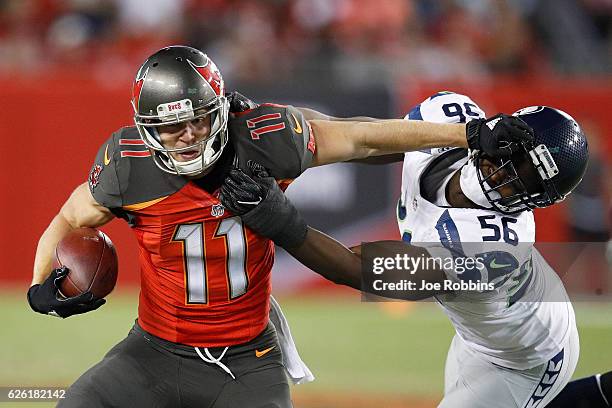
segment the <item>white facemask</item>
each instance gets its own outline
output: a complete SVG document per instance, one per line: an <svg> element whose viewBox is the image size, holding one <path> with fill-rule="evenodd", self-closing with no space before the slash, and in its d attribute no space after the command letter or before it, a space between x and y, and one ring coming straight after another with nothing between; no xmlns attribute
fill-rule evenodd
<svg viewBox="0 0 612 408"><path fill-rule="evenodd" d="M476 167L472 158L462 167L460 177L460 187L464 195L475 204L484 208L493 208L484 193L480 185ZM498 198L500 197L499 193L492 191L493 198ZM488 187L488 184L484 184Z"/></svg>

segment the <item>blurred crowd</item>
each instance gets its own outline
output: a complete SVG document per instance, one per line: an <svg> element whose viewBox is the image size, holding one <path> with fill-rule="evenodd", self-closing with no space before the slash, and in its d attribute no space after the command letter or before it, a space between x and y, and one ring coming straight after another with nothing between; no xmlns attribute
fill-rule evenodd
<svg viewBox="0 0 612 408"><path fill-rule="evenodd" d="M89 99L108 91L123 95L117 101L129 116L128 87L141 63L151 53L168 44L188 44L204 50L217 63L230 89L239 89L255 99L273 95L279 101L290 101L293 96L306 94L304 101L323 103L319 110L341 106L352 113L384 117L396 113L401 100L415 97L403 92L427 80L449 82L483 82L485 88L505 75L520 79L511 84L529 83L530 77L564 76L552 83L563 84L567 75L587 76L612 74L612 0L0 0L0 82L5 86L17 84L12 90L2 89L7 104L16 95L30 103L32 90L51 89L50 93L34 93L36 107L53 106L35 119L54 128L58 119L74 115L57 104L53 92L87 83ZM395 233L393 218L386 218L385 211L394 205L397 178L390 169L358 169L346 166L311 176L312 189L296 200L307 207L309 197L314 206L304 213L318 226L354 232L357 227L371 232L373 219L378 229ZM563 205L560 212L545 220L563 236L547 236L551 241L607 242L608 267L612 272L612 195L609 126L598 120L607 105L604 101L591 118L587 107L579 119L589 137L590 163L582 184ZM605 244L585 247L587 275L580 275L573 284L584 293L612 293L612 275L606 275ZM100 115L93 125L80 119L62 129L82 129L88 135L106 134L107 115ZM31 112L12 102L3 124L10 134L13 124L30 119ZM336 201L313 199L322 189L333 190ZM26 93L14 79L20 76L30 85ZM34 132L30 137L45 137Z"/></svg>
<svg viewBox="0 0 612 408"><path fill-rule="evenodd" d="M411 78L438 80L486 79L508 74L515 76L562 74L587 75L612 73L612 0L0 0L0 75L33 75L75 70L99 79L102 86L125 86L145 57L162 46L179 43L192 45L205 51L217 62L227 83L265 87L267 83L297 79L303 83L329 76L329 82L346 81L351 88L358 88L359 84L378 85L410 82ZM570 202L569 221L575 235L586 241L605 241L609 238L610 187L606 160L601 159L594 142L588 179ZM605 132L592 130L592 137Z"/></svg>
<svg viewBox="0 0 612 408"><path fill-rule="evenodd" d="M112 65L114 72L132 72L151 51L170 43L186 43L203 49L217 61L227 79L243 81L265 81L299 73L315 75L321 72L336 72L357 82L366 77L414 74L432 79L481 77L501 73L524 74L563 71L572 66L566 58L583 59L573 71L610 72L612 0L237 0L0 0L0 72L28 72L69 66L75 68L95 65L103 70ZM568 54L568 41L594 53L603 62L594 68L584 63L585 55ZM555 44L562 21L562 45ZM567 30L568 22L576 30Z"/></svg>

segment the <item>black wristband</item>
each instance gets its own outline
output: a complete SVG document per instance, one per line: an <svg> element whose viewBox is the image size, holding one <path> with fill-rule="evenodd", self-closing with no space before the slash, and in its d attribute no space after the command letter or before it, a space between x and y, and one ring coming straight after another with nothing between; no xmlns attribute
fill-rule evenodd
<svg viewBox="0 0 612 408"><path fill-rule="evenodd" d="M468 147L473 150L481 150L481 146L479 144L479 137L480 127L486 119L474 119L466 124L466 136Z"/></svg>
<svg viewBox="0 0 612 408"><path fill-rule="evenodd" d="M32 300L32 296L35 290L36 291L40 286L40 284L35 284L30 287L27 293L27 297L28 303L32 310L36 312L46 314L46 312L40 310L33 304Z"/></svg>
<svg viewBox="0 0 612 408"><path fill-rule="evenodd" d="M278 245L284 248L295 248L301 246L306 238L307 230L307 225L299 212L288 200L284 195L280 195L282 200L277 202L279 195L271 194L274 197L267 196L256 208L241 216L245 224L258 233L271 239ZM272 219L269 214L275 214Z"/></svg>

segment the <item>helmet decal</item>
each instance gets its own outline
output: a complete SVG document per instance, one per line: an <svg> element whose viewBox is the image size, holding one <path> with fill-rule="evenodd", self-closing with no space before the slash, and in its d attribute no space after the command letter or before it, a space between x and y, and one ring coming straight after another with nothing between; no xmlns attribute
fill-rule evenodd
<svg viewBox="0 0 612 408"><path fill-rule="evenodd" d="M531 114L539 112L544 110L545 106L530 106L521 109L512 114L514 115L512 116L517 116Z"/></svg>
<svg viewBox="0 0 612 408"><path fill-rule="evenodd" d="M210 85L214 91L218 95L224 95L224 82L222 78L219 70L216 66L213 61L206 56L206 61L203 66L198 66L190 60L187 60L191 67L203 77Z"/></svg>
<svg viewBox="0 0 612 408"><path fill-rule="evenodd" d="M133 87L133 101L134 109L138 110L138 105L144 81L149 71L149 66L143 71L142 67L137 74Z"/></svg>
<svg viewBox="0 0 612 408"><path fill-rule="evenodd" d="M157 106L157 112L158 116L163 117L162 121L167 120L166 118L177 121L185 119L193 118L195 116L191 101L190 99L183 99L183 100L167 102L168 103L163 103Z"/></svg>

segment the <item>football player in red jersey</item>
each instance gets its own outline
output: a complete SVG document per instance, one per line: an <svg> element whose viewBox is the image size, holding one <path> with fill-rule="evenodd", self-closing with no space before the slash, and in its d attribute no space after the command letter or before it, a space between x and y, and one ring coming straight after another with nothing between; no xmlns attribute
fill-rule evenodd
<svg viewBox="0 0 612 408"><path fill-rule="evenodd" d="M232 166L247 168L247 161L257 161L266 167L274 178L285 185L312 166L432 147L476 146L493 154L509 154L513 140L531 137L529 127L513 118L502 115L492 126L483 126L466 135L465 125L445 125L397 120L373 121L337 121L310 110L271 104L254 105L234 94L234 112L230 114L231 101L226 98L223 80L215 64L202 52L184 45L163 48L144 61L136 76L132 102L135 113L135 126L118 129L100 148L87 182L77 187L40 238L28 300L34 311L64 317L93 310L105 303L89 294L67 299L58 299L56 282L64 277L51 267L55 245L71 229L84 226L99 227L117 217L125 219L135 233L140 249L141 286L138 319L129 335L73 384L59 406L200 407L284 407L291 406L288 383L275 328L269 322L270 300L270 273L274 257L274 243L243 226L241 219L224 208L218 199L219 188ZM304 237L284 234L285 239L299 241Z"/></svg>

